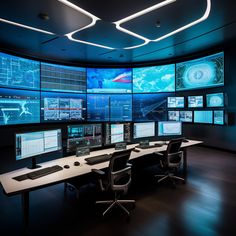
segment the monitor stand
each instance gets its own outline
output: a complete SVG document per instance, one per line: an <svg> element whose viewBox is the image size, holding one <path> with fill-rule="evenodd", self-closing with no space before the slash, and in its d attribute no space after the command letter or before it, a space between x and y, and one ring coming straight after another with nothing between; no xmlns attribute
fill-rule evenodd
<svg viewBox="0 0 236 236"><path fill-rule="evenodd" d="M37 166L36 159L35 157L32 157L32 165L27 168L30 169L36 169L41 167L42 166L38 165Z"/></svg>

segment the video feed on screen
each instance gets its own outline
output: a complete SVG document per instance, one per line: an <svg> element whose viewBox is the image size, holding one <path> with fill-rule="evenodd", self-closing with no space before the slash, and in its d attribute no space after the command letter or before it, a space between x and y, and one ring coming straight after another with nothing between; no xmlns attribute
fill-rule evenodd
<svg viewBox="0 0 236 236"><path fill-rule="evenodd" d="M224 85L224 53L222 52L216 54L201 58L176 64L176 90L178 91L182 90L199 89L211 87L222 86Z"/></svg>
<svg viewBox="0 0 236 236"><path fill-rule="evenodd" d="M203 107L203 96L188 96L188 107L190 108L194 108Z"/></svg>
<svg viewBox="0 0 236 236"><path fill-rule="evenodd" d="M182 135L182 122L176 121L166 121L164 122L158 122L158 136L175 136Z"/></svg>
<svg viewBox="0 0 236 236"><path fill-rule="evenodd" d="M133 68L133 93L145 93L166 92L174 92L175 90L175 66L176 65L173 64L169 65L157 66L147 67L137 68Z"/></svg>
<svg viewBox="0 0 236 236"><path fill-rule="evenodd" d="M171 121L179 121L180 117L180 111L168 111L168 120Z"/></svg>
<svg viewBox="0 0 236 236"><path fill-rule="evenodd" d="M133 133L133 137L134 139L141 138L150 137L154 137L155 135L155 122L145 122L141 123L134 123Z"/></svg>
<svg viewBox="0 0 236 236"><path fill-rule="evenodd" d="M4 53L0 53L0 86L3 87L22 89L37 90L41 89L40 88L40 63L36 61L23 58L10 55Z"/></svg>
<svg viewBox="0 0 236 236"><path fill-rule="evenodd" d="M60 93L46 92L42 92L41 95L41 121L44 122L76 121L80 121L85 120L86 110L86 95L78 94Z"/></svg>
<svg viewBox="0 0 236 236"><path fill-rule="evenodd" d="M86 68L68 66L60 65L45 63L41 63L41 90L48 91L72 92L81 93L86 93Z"/></svg>
<svg viewBox="0 0 236 236"><path fill-rule="evenodd" d="M87 92L90 93L131 93L132 89L132 70L128 68L111 68L113 69L108 68L104 69L100 68L87 68Z"/></svg>
<svg viewBox="0 0 236 236"><path fill-rule="evenodd" d="M225 123L225 119L224 110L215 110L214 113L214 124L220 125L224 125Z"/></svg>
<svg viewBox="0 0 236 236"><path fill-rule="evenodd" d="M206 99L207 107L223 107L224 105L224 94L222 93L214 93L212 94L208 94L206 95Z"/></svg>
<svg viewBox="0 0 236 236"><path fill-rule="evenodd" d="M170 108L184 108L184 97L168 97L167 102L167 107Z"/></svg>
<svg viewBox="0 0 236 236"><path fill-rule="evenodd" d="M211 111L194 111L194 123L199 123L212 124L213 122L213 112Z"/></svg>
<svg viewBox="0 0 236 236"><path fill-rule="evenodd" d="M192 122L193 120L193 112L191 111L180 111L179 121L180 120L182 122Z"/></svg>
<svg viewBox="0 0 236 236"><path fill-rule="evenodd" d="M162 93L158 94L134 94L133 97L133 120L136 121L153 121L151 120L158 121L162 121L167 120L167 109L166 111L167 105L167 97L171 94L167 93Z"/></svg>
<svg viewBox="0 0 236 236"><path fill-rule="evenodd" d="M11 125L18 124L39 123L40 121L40 94L38 91L18 90L9 89L1 88L0 91L0 125Z"/></svg>

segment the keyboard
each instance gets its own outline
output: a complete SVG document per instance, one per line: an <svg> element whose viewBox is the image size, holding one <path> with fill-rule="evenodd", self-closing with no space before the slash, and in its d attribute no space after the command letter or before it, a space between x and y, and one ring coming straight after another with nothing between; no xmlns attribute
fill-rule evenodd
<svg viewBox="0 0 236 236"><path fill-rule="evenodd" d="M145 149L149 149L154 148L161 147L164 145L162 144L157 143L155 144L146 146L138 145L137 144L136 148Z"/></svg>
<svg viewBox="0 0 236 236"><path fill-rule="evenodd" d="M92 165L104 162L109 161L112 155L110 154L105 154L96 156L93 157L85 158L85 162L86 160L88 164Z"/></svg>
<svg viewBox="0 0 236 236"><path fill-rule="evenodd" d="M53 165L55 166L48 167L34 171L27 174L27 177L30 179L36 179L50 174L58 171L63 170L63 168L62 167L58 165Z"/></svg>

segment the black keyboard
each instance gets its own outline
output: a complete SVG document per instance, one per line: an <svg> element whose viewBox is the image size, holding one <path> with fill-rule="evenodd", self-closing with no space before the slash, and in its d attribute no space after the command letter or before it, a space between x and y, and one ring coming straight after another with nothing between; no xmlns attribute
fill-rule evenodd
<svg viewBox="0 0 236 236"><path fill-rule="evenodd" d="M96 156L93 157L85 158L85 162L86 160L88 164L92 165L104 162L109 161L112 155L110 154L105 154Z"/></svg>
<svg viewBox="0 0 236 236"><path fill-rule="evenodd" d="M50 174L58 171L63 170L63 168L62 167L58 165L53 165L55 166L48 167L41 169L37 170L33 172L28 173L27 175L29 179L36 179Z"/></svg>
<svg viewBox="0 0 236 236"><path fill-rule="evenodd" d="M137 145L136 148L145 149L149 149L154 148L161 147L164 145L162 144L156 143L158 144L149 145L147 146Z"/></svg>

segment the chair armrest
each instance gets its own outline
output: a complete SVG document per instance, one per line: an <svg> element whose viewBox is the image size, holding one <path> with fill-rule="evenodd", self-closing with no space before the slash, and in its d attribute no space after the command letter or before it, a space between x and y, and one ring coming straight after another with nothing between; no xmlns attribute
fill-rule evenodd
<svg viewBox="0 0 236 236"><path fill-rule="evenodd" d="M159 157L163 157L165 155L163 153L159 152L155 152L155 154L161 156Z"/></svg>
<svg viewBox="0 0 236 236"><path fill-rule="evenodd" d="M132 164L128 163L127 162L127 167L132 167Z"/></svg>
<svg viewBox="0 0 236 236"><path fill-rule="evenodd" d="M104 176L105 174L105 172L101 170L97 169L92 169L91 171L96 174L101 175L99 176Z"/></svg>

